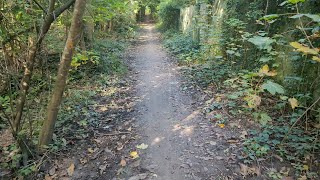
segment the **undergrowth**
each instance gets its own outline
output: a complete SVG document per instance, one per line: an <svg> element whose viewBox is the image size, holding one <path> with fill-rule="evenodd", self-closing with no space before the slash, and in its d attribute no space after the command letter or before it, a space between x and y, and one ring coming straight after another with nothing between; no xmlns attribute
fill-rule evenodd
<svg viewBox="0 0 320 180"><path fill-rule="evenodd" d="M54 153L55 154L62 150L66 150L68 146L74 144L74 139L84 139L89 136L92 132L90 127L94 127L98 125L97 114L92 108L96 103L95 99L105 87L114 86L111 82L122 76L128 71L122 60L122 55L127 45L125 41L115 40L99 40L94 46L93 50L82 51L78 49L72 61L70 73L68 80L68 87L64 95L63 101L56 125L53 141L47 148L46 154ZM41 124L46 116L47 98L50 94L53 84L54 79L52 79L55 69L50 69L51 65L48 63L48 76L38 71L35 72L32 82L34 85L30 92L28 108L25 121L27 121L22 128L19 134L21 140L25 141L26 147L31 158L26 159L19 146L13 141L7 146L0 146L0 170L4 173L0 176L21 177L27 177L31 174L38 171L44 160L37 158L36 147L38 142L37 138L40 132ZM0 102L6 112L10 114L10 100L9 96L13 96L16 94L9 94L4 96L0 96ZM0 130L8 128L8 124L0 120Z"/></svg>
<svg viewBox="0 0 320 180"><path fill-rule="evenodd" d="M210 60L201 60L203 52L202 48L194 47L191 36L169 32L169 35L165 34L164 46L172 53L178 57L180 64L189 65L184 71L186 77L190 78L192 82L200 86L205 90L212 86L216 92L223 93L228 99L227 106L230 106L229 114L236 118L241 114L255 121L258 127L249 129L247 139L242 143L243 149L239 159L247 164L270 162L276 159L286 163L294 169L292 173L297 177L314 179L318 178L319 168L319 154L320 150L319 135L319 125L315 119L318 118L307 110L311 108L314 113L319 111L308 103L311 99L310 95L306 94L286 92L282 86L276 83L273 78L273 71L268 66L250 71L234 66L230 59L218 56ZM268 176L275 179L284 177L281 173L271 169ZM219 123L227 124L220 115L215 115L220 117ZM210 104L207 110L212 106L216 107L216 104Z"/></svg>

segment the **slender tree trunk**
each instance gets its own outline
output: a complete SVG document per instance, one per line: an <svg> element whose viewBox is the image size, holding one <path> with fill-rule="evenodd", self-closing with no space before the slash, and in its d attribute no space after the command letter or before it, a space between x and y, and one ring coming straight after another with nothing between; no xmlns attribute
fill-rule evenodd
<svg viewBox="0 0 320 180"><path fill-rule="evenodd" d="M194 26L195 26L193 32L193 41L199 45L200 41L200 30L199 25L200 13L200 9L201 3L200 5L199 0L196 0L195 9L195 14L196 14Z"/></svg>
<svg viewBox="0 0 320 180"><path fill-rule="evenodd" d="M63 94L66 84L66 82L72 59L72 58L76 44L78 43L81 36L82 18L85 10L86 0L76 0L73 15L71 27L69 32L67 41L62 55L58 72L57 78L51 99L48 108L47 113L47 117L43 124L39 140L39 146L40 150L44 145L48 145L51 142L54 130L55 123L57 118L57 116L62 99Z"/></svg>
<svg viewBox="0 0 320 180"><path fill-rule="evenodd" d="M60 15L67 9L76 1L74 0L70 0L67 2L62 6L56 10L54 12L54 8L55 0L51 0L49 3L49 6L47 14L44 21L37 39L32 42L27 58L23 77L20 83L20 91L19 96L17 100L17 103L15 116L13 124L14 124L14 133L18 133L21 127L20 126L23 113L24 106L27 98L28 91L32 76L32 74L34 66L37 53L41 46L43 40L45 36L49 30L51 25L58 16Z"/></svg>

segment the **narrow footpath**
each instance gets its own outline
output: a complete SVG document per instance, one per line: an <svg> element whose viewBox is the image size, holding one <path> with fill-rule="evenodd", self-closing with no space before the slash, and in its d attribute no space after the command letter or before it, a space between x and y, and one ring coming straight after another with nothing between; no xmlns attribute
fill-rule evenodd
<svg viewBox="0 0 320 180"><path fill-rule="evenodd" d="M135 117L140 137L138 141L148 145L141 156L141 162L142 170L154 174L146 176L151 179L171 180L194 179L219 179L222 175L222 170L225 171L223 163L216 162L215 156L215 152L210 150L217 149L218 143L214 142L216 132L211 131L209 122L203 122L202 112L202 108L197 106L192 97L181 90L183 81L180 78L177 64L172 60L162 47L159 38L159 34L155 29L154 25L148 24L143 26L137 43L131 56L132 61L131 65L135 74L137 82L135 88L136 96L140 97L140 101L136 106L136 113ZM139 175L133 174L131 179L145 179L146 172Z"/></svg>

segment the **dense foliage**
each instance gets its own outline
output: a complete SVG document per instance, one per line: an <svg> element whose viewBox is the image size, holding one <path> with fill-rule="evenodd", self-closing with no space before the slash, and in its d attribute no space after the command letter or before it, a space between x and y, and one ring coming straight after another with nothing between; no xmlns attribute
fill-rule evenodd
<svg viewBox="0 0 320 180"><path fill-rule="evenodd" d="M59 60L72 24L72 17L75 0L52 1L45 1L39 0L35 1L5 0L0 3L0 85L0 129L1 135L12 133L12 137L8 135L0 142L0 177L27 176L39 170L39 165L42 161L38 156L45 152L54 152L67 146L66 136L84 136L88 130L85 125L89 122L86 118L79 122L73 121L83 115L74 112L80 109L84 112L86 105L90 104L92 96L100 89L91 90L79 88L79 85L86 86L87 82L95 81L91 86L99 86L105 84L111 76L122 75L126 72L126 68L121 60L122 55L127 43L126 39L133 38L136 26L135 21L135 13L138 9L138 1L88 0L82 23L81 34L78 38L80 42L76 44L75 52L71 62L70 75L68 79L69 86L63 96L63 104L58 119L52 141L48 146L37 148L42 124L47 118L49 100L55 87L54 83L57 79L57 71L60 65ZM69 128L80 127L79 131L72 132ZM74 46L69 44L66 48Z"/></svg>
<svg viewBox="0 0 320 180"><path fill-rule="evenodd" d="M163 11L177 11L166 8L173 6L180 11L180 15L175 18L180 19L178 28L183 32L176 34L169 30L164 37L164 45L172 52L178 54L179 61L192 67L185 74L206 89L214 88L219 92L228 96L229 103L225 105L231 109L229 113L236 117L240 114L245 114L257 121L261 127L253 129L249 132L249 139L244 142L242 160L247 163L258 163L259 159L269 157L274 154L290 162L294 167L296 175L301 178L317 178L318 167L318 154L320 150L319 131L320 116L319 71L320 22L319 9L320 5L318 1L295 1L291 0L279 2L273 1L248 1L236 0L214 1L200 1L193 2L186 2L177 6L174 1L167 1L165 5L161 7ZM269 173L271 178L277 179L283 176L280 172L273 171ZM171 26L162 23L162 29L171 29ZM199 44L199 48L194 48L193 44ZM167 17L163 15L164 23ZM224 119L223 123L228 124ZM217 123L221 123L221 119Z"/></svg>

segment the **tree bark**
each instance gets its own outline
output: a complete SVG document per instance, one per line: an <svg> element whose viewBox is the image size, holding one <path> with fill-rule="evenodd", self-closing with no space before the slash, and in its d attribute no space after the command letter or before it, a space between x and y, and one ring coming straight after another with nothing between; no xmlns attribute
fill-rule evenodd
<svg viewBox="0 0 320 180"><path fill-rule="evenodd" d="M57 116L62 99L63 94L66 84L66 82L72 59L72 58L76 44L78 43L81 36L82 18L85 10L86 0L76 0L73 14L72 23L70 29L65 47L62 55L56 82L50 102L48 106L47 117L43 124L39 140L39 145L40 151L43 146L47 145L51 142L54 130L55 123L57 118Z"/></svg>
<svg viewBox="0 0 320 180"><path fill-rule="evenodd" d="M42 26L39 34L36 40L32 42L27 58L23 77L20 83L20 91L19 96L17 100L17 104L15 116L13 124L14 124L14 129L16 133L18 133L21 127L20 126L23 113L23 109L25 104L31 79L37 53L40 48L40 47L45 36L46 35L55 19L59 16L75 2L75 0L70 0L67 2L62 6L56 10L54 12L54 8L55 0L51 0L49 4L49 6L48 11Z"/></svg>

